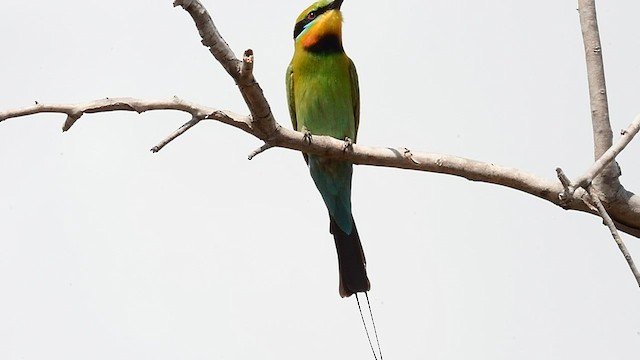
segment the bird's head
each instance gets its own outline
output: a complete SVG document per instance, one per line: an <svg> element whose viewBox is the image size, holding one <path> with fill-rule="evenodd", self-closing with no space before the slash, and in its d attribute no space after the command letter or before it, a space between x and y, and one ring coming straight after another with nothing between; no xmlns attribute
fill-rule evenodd
<svg viewBox="0 0 640 360"><path fill-rule="evenodd" d="M299 45L306 50L326 52L337 51L342 51L342 43L341 39L342 33L342 15L340 10L343 0L319 0L303 11L296 20L296 24L294 30L294 39L297 46Z"/></svg>

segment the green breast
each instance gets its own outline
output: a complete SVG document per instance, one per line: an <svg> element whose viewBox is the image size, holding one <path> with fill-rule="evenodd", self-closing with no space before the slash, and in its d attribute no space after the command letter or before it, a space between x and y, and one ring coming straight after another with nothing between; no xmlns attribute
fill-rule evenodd
<svg viewBox="0 0 640 360"><path fill-rule="evenodd" d="M296 114L299 130L306 130L313 134L330 136L340 139L347 137L355 139L355 127L354 108L348 58L344 53L334 54L319 54L303 53L293 58L294 94Z"/></svg>

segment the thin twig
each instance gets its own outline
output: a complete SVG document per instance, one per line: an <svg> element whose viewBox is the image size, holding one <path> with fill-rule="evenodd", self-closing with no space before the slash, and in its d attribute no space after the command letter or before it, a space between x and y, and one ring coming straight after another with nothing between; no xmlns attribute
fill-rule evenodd
<svg viewBox="0 0 640 360"><path fill-rule="evenodd" d="M562 185L564 190L558 194L559 199L564 202L567 202L573 195L575 189L572 184L570 180L566 175L562 169L558 167L556 170L557 176Z"/></svg>
<svg viewBox="0 0 640 360"><path fill-rule="evenodd" d="M571 191L571 186L572 188L571 182L564 172L561 168L556 168L556 172L559 180L563 186L564 190L568 192Z"/></svg>
<svg viewBox="0 0 640 360"><path fill-rule="evenodd" d="M636 267L631 255L628 250L621 238L615 225L613 221L607 212L595 191L593 187L589 185L588 191L592 201L595 205L606 226L609 228L610 232L616 243L622 253L636 280L640 287L640 273Z"/></svg>
<svg viewBox="0 0 640 360"><path fill-rule="evenodd" d="M560 194L561 198L574 196L573 195L576 189L580 188L587 189L591 184L593 180L607 164L615 159L626 147L640 130L640 113L634 119L627 129L621 130L621 138L610 148L581 176L574 182L570 181L561 168L557 168L556 170L558 177L564 188L564 192Z"/></svg>
<svg viewBox="0 0 640 360"><path fill-rule="evenodd" d="M606 166L608 164L615 159L618 154L631 142L634 137L640 130L640 114L638 114L626 130L621 131L621 138L606 151L592 166L587 172L575 180L575 186L585 188L590 185L593 180Z"/></svg>
<svg viewBox="0 0 640 360"><path fill-rule="evenodd" d="M160 143L149 150L154 153L159 152L162 148L195 125L203 119L201 118L193 116L191 120L184 124L179 128L160 142Z"/></svg>
<svg viewBox="0 0 640 360"><path fill-rule="evenodd" d="M265 151L274 147L274 145L268 143L264 143L263 145L251 152L248 156L248 160L251 160L256 156L260 154Z"/></svg>

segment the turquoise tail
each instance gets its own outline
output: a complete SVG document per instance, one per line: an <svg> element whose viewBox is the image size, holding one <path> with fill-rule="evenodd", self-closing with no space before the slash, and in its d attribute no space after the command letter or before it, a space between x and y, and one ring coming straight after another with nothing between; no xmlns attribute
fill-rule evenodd
<svg viewBox="0 0 640 360"><path fill-rule="evenodd" d="M308 162L312 178L321 194L329 212L330 218L330 231L333 235L338 256L340 279L340 286L339 290L342 297L348 297L354 293L368 291L370 286L366 271L366 261L359 236L351 212L351 193L352 163L309 155Z"/></svg>

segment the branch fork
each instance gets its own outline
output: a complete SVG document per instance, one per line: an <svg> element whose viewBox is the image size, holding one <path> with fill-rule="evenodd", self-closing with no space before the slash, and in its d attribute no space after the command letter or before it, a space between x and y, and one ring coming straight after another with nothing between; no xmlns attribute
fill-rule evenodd
<svg viewBox="0 0 640 360"><path fill-rule="evenodd" d="M640 114L638 114L627 128L620 131L621 136L619 140L603 153L585 173L572 182L564 173L560 167L556 169L558 177L563 186L564 191L559 194L561 199L572 198L577 188L582 188L588 191L594 180L626 147L640 130Z"/></svg>

